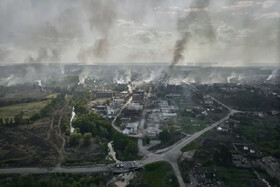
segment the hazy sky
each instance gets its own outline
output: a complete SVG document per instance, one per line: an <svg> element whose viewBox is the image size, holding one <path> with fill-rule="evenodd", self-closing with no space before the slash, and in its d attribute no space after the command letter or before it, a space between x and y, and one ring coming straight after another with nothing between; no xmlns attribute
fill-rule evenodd
<svg viewBox="0 0 280 187"><path fill-rule="evenodd" d="M77 62L91 64L107 62L122 62L126 63L145 62L172 62L176 41L181 39L185 32L189 34L182 47L182 58L178 58L180 64L186 64L190 62L216 62L223 65L243 65L253 63L279 63L280 37L280 0L256 0L250 1L230 0L96 0L0 0L0 64L25 63L32 62L36 63L55 62L65 63L70 62Z"/></svg>

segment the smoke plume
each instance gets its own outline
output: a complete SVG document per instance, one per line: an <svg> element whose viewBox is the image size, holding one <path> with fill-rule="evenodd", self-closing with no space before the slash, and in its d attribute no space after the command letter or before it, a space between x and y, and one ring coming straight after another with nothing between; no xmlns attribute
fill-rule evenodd
<svg viewBox="0 0 280 187"><path fill-rule="evenodd" d="M81 49L79 54L78 55L78 59L82 61L83 62L87 62L94 58L94 57L98 58L105 59L108 53L108 42L106 38L100 38L102 39L98 39L94 45L89 47L90 48L85 49Z"/></svg>
<svg viewBox="0 0 280 187"><path fill-rule="evenodd" d="M183 54L182 54L185 49L185 45L187 42L188 38L190 34L189 32L186 32L182 34L182 38L176 41L173 57L172 64L171 63L171 68L173 68L173 66L177 64L180 60L184 59L184 58Z"/></svg>
<svg viewBox="0 0 280 187"><path fill-rule="evenodd" d="M112 2L108 0L99 1L95 1L85 0L84 3L85 8L87 9L87 13L89 18L88 20L90 25L90 29L93 31L97 31L99 34L101 38L97 39L94 44L86 49L81 49L78 55L78 59L82 60L84 62L90 61L95 58L103 59L107 59L106 58L109 52L109 37L110 31L114 22L115 22L117 14L115 8L114 1Z"/></svg>
<svg viewBox="0 0 280 187"><path fill-rule="evenodd" d="M183 53L189 40L192 35L197 35L200 37L206 38L208 41L213 42L215 39L215 32L211 23L211 21L208 14L208 9L207 9L210 3L210 0L193 0L193 1L190 6L190 12L184 17L178 20L177 27L178 31L181 33L181 37L176 41L175 48L173 53L173 57L171 65L171 68L175 65L181 60L185 58L184 57Z"/></svg>

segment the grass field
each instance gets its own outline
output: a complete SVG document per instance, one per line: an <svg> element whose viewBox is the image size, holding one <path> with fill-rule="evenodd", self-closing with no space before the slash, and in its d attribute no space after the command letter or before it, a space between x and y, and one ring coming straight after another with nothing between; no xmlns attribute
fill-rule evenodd
<svg viewBox="0 0 280 187"><path fill-rule="evenodd" d="M55 93L51 94L45 97L47 99L52 99L57 98L58 94L59 93Z"/></svg>
<svg viewBox="0 0 280 187"><path fill-rule="evenodd" d="M136 177L131 181L132 186L139 186L159 187L166 186L175 187L179 186L179 184L176 177L170 164L166 162L158 162L146 165L144 170L137 173Z"/></svg>
<svg viewBox="0 0 280 187"><path fill-rule="evenodd" d="M200 145L195 141L192 142L181 149L182 152L186 152L191 151L197 149L197 147Z"/></svg>
<svg viewBox="0 0 280 187"><path fill-rule="evenodd" d="M202 124L200 125L187 125L185 126L183 131L188 134L193 134L207 127L207 125Z"/></svg>
<svg viewBox="0 0 280 187"><path fill-rule="evenodd" d="M42 108L46 106L49 102L49 100L45 101L35 102L28 103L24 103L12 105L8 106L0 107L0 118L12 118L17 114L19 114L22 110L24 113L24 118L28 118L37 113L39 113Z"/></svg>

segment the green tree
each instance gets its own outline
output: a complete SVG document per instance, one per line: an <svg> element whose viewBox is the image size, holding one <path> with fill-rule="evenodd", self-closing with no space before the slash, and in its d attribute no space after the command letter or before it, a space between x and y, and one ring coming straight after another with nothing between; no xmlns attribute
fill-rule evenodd
<svg viewBox="0 0 280 187"><path fill-rule="evenodd" d="M148 136L146 139L146 144L150 144L150 138Z"/></svg>
<svg viewBox="0 0 280 187"><path fill-rule="evenodd" d="M126 146L124 152L125 159L129 160L134 158L135 156L136 154L137 156L138 151L138 147L135 142L131 141L129 141Z"/></svg>
<svg viewBox="0 0 280 187"><path fill-rule="evenodd" d="M5 120L5 125L9 125L10 123L10 119L9 118L5 118L4 122Z"/></svg>
<svg viewBox="0 0 280 187"><path fill-rule="evenodd" d="M81 133L74 133L70 135L69 142L70 146L74 146L78 145L82 136Z"/></svg>
<svg viewBox="0 0 280 187"><path fill-rule="evenodd" d="M169 134L168 130L164 129L163 131L159 133L159 138L162 143L167 143L165 142L169 141L170 137L170 132Z"/></svg>
<svg viewBox="0 0 280 187"><path fill-rule="evenodd" d="M76 104L75 107L75 111L78 115L82 115L88 113L88 110L86 104L82 102L80 102Z"/></svg>
<svg viewBox="0 0 280 187"><path fill-rule="evenodd" d="M106 105L109 106L110 102L110 100L108 98L106 101Z"/></svg>
<svg viewBox="0 0 280 187"><path fill-rule="evenodd" d="M15 115L14 120L15 124L18 125L25 123L24 122L23 118L24 114L24 113L22 110L19 114Z"/></svg>
<svg viewBox="0 0 280 187"><path fill-rule="evenodd" d="M12 125L10 124L14 124L14 119L12 118L10 118L9 124Z"/></svg>
<svg viewBox="0 0 280 187"><path fill-rule="evenodd" d="M90 133L85 133L83 136L83 146L89 146L91 144L92 134Z"/></svg>

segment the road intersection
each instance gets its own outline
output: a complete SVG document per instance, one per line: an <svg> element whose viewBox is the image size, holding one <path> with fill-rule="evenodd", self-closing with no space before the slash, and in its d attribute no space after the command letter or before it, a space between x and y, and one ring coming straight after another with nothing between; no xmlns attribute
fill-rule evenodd
<svg viewBox="0 0 280 187"><path fill-rule="evenodd" d="M175 144L169 147L159 150L155 153L150 152L143 147L144 146L139 146L140 152L144 156L142 160L136 161L145 164L143 165L149 164L154 162L163 161L169 162L171 164L178 179L180 186L186 186L182 178L178 165L178 160L182 154L181 149L195 140L207 132L216 127L225 121L229 119L230 116L241 111L234 110L212 97L216 102L228 109L229 113L222 119L212 124L200 131L195 133L192 135L184 138ZM110 171L107 165L100 165L96 166L66 167L57 166L53 168L13 168L4 168L0 169L0 174L19 173L19 174L40 173L54 173L58 172L71 173L81 173L102 172L106 172ZM113 127L119 131L121 131L115 126L115 122L116 118L112 122ZM122 109L131 101L129 100ZM118 113L120 114L122 110ZM140 144L139 139L138 144Z"/></svg>

